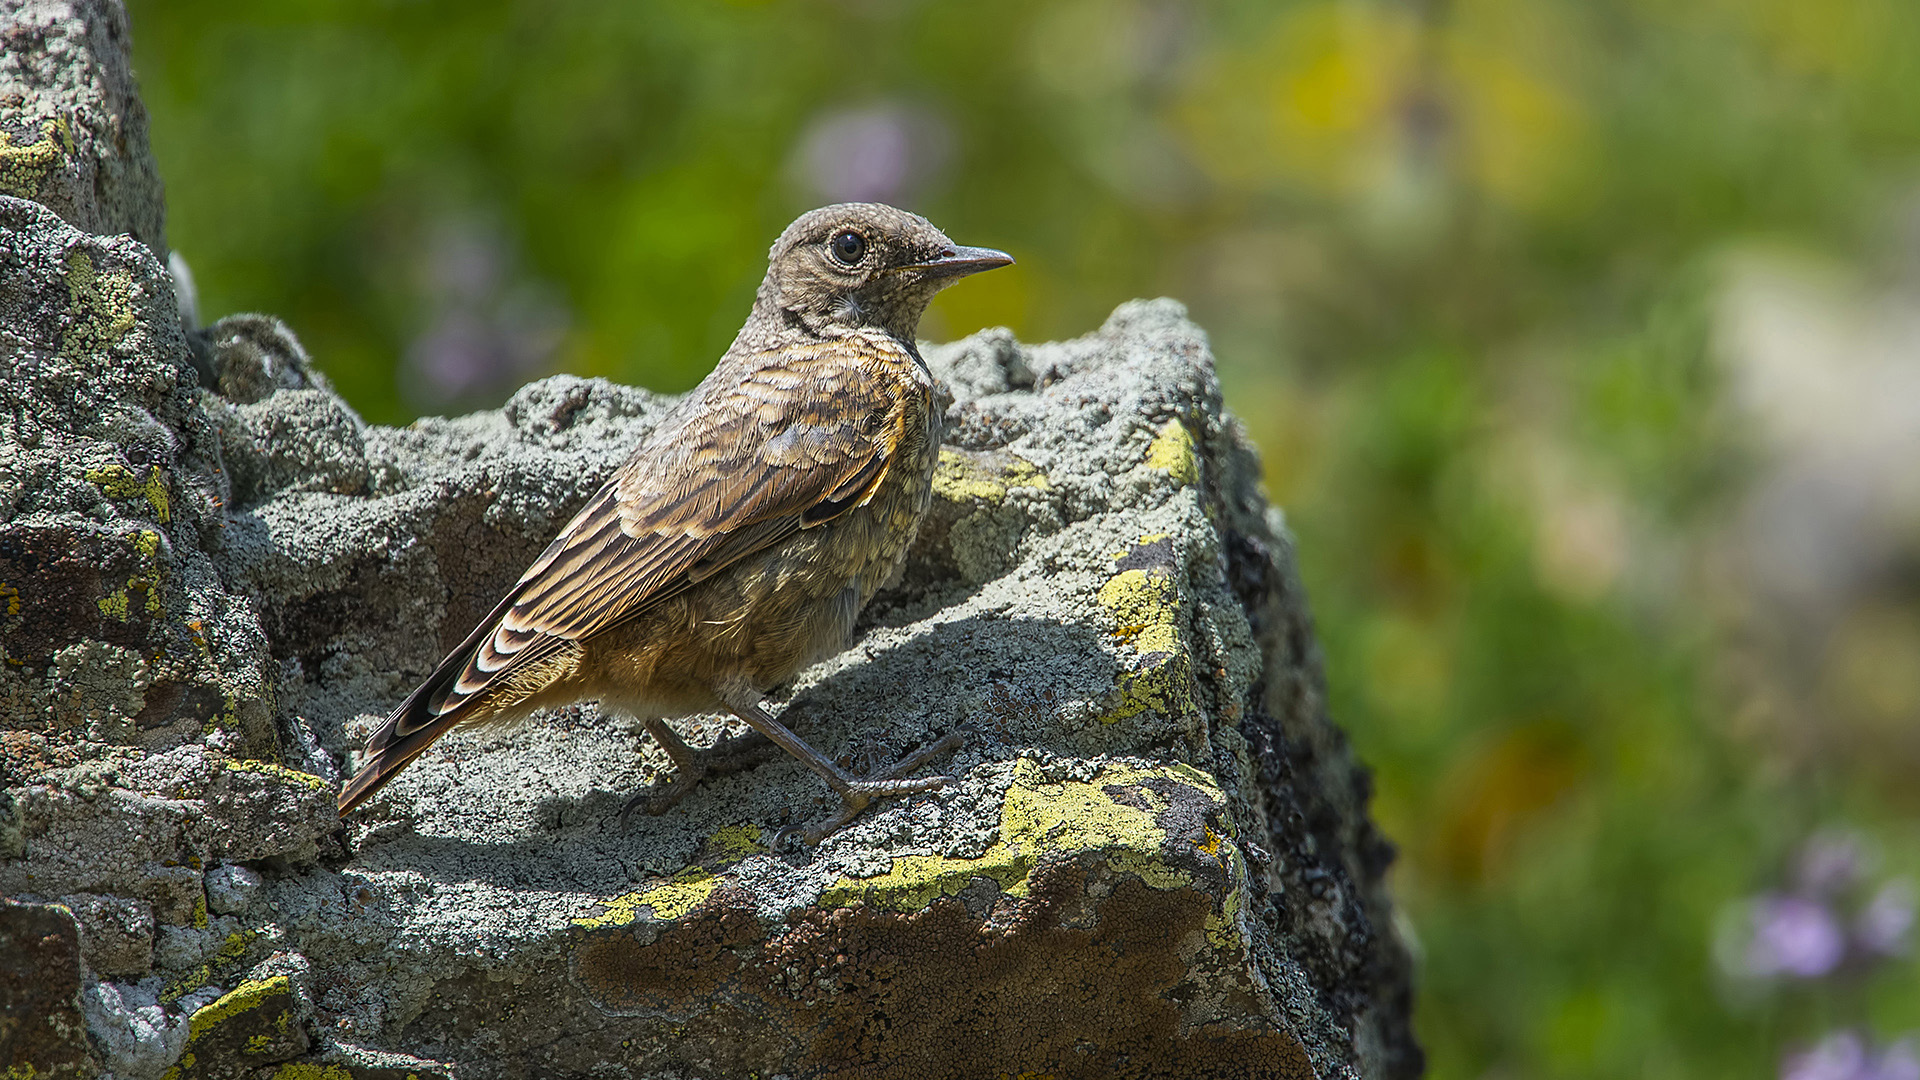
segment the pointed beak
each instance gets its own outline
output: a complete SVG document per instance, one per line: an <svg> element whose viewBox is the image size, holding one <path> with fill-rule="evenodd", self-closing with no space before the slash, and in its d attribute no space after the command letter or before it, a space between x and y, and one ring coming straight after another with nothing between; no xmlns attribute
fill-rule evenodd
<svg viewBox="0 0 1920 1080"><path fill-rule="evenodd" d="M1012 264L1014 260L1008 255L998 250L972 247L952 246L943 250L938 257L925 263L916 264L903 268L919 271L922 276L928 278L955 278Z"/></svg>

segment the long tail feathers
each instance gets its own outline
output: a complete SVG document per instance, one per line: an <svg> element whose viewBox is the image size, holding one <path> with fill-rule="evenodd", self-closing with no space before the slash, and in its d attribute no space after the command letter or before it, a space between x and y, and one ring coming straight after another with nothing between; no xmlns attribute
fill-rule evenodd
<svg viewBox="0 0 1920 1080"><path fill-rule="evenodd" d="M477 694L469 694L450 704L442 691L453 683L465 669L481 639L490 633L524 588L524 582L509 592L489 615L436 668L433 673L407 696L369 740L364 764L342 790L338 798L338 815L344 819L442 736L471 715Z"/></svg>
<svg viewBox="0 0 1920 1080"><path fill-rule="evenodd" d="M396 714L377 732L369 746L369 756L359 771L343 788L338 799L338 815L343 818L368 799L439 738L455 726L458 721L453 715L442 716L402 736L395 736L401 715Z"/></svg>

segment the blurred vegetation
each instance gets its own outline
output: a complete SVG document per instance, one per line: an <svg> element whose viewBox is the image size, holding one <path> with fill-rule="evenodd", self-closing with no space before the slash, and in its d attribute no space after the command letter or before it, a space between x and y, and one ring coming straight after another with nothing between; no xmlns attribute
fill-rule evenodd
<svg viewBox="0 0 1920 1080"><path fill-rule="evenodd" d="M1436 1076L1762 1076L1833 1028L1853 1024L1881 1042L1920 1025L1920 983L1910 954L1853 975L1768 989L1714 959L1737 905L1780 882L1805 837L1836 824L1854 828L1886 878L1920 873L1920 512L1898 412L1877 444L1853 429L1920 365L1920 336L1898 318L1847 324L1845 313L1911 305L1920 264L1920 7L1907 0L1303 0L593 4L132 0L135 54L170 201L169 238L197 273L205 316L257 309L283 315L354 404L376 422L495 403L524 379L561 369L678 391L703 375L744 316L770 240L799 210L842 195L884 196L924 212L961 242L1005 247L1020 265L944 295L922 331L937 340L1004 323L1029 340L1085 333L1123 298L1164 293L1183 298L1212 333L1230 402L1264 449L1270 488L1300 538L1339 719L1378 775L1377 815L1403 849L1394 884L1422 958L1417 1024ZM1883 331L1886 360L1823 411L1740 391L1770 370L1814 386L1838 369L1751 320L1793 308L1846 343ZM1828 461L1864 493L1816 553L1839 587L1783 591L1766 539L1834 518L1817 498ZM1735 304L1759 265L1786 291Z"/></svg>

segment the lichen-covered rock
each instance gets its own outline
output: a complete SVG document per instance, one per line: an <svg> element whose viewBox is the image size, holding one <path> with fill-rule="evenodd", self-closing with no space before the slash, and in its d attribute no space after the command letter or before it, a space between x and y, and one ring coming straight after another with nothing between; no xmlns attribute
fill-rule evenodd
<svg viewBox="0 0 1920 1080"><path fill-rule="evenodd" d="M165 1074L167 1080L237 1080L258 1075L258 1069L294 1059L310 1049L302 1014L290 976L278 975L263 979L249 979L221 997L195 1010L189 1019L188 1036L180 1061Z"/></svg>
<svg viewBox="0 0 1920 1080"><path fill-rule="evenodd" d="M0 28L5 30L4 48L0 48L0 194L41 202L82 231L106 235L130 233L163 261L167 258L162 187L148 144L148 120L131 72L129 26L124 6L117 0L0 0Z"/></svg>
<svg viewBox="0 0 1920 1080"><path fill-rule="evenodd" d="M995 333L928 353L955 393L932 514L899 581L874 604L857 646L796 680L785 715L851 762L884 759L951 729L966 733L950 789L883 806L810 852L786 851L779 833L831 812L829 793L789 760L710 783L666 817L614 825L626 794L663 778L666 761L620 718L575 706L514 732L453 736L348 825L351 860L262 883L275 915L249 949L298 953L313 965L319 1033L345 1055L371 1046L478 1075L581 1075L612 1059L639 1073L929 1076L1051 1071L1058 1075L1408 1075L1419 1067L1406 1027L1406 969L1379 886L1388 850L1365 821L1364 782L1322 711L1305 612L1249 453L1221 408L1203 338L1170 302L1126 305L1095 336L1032 348ZM659 398L609 384L561 377L528 386L500 412L362 432L369 485L352 494L285 489L238 512L218 558L226 578L256 596L277 659L286 724L338 755L439 659L661 412ZM288 444L292 471L328 469L325 444ZM303 391L283 390L258 403L305 411Z"/></svg>
<svg viewBox="0 0 1920 1080"><path fill-rule="evenodd" d="M836 808L817 778L786 758L703 785L668 815L618 824L628 794L667 779L668 762L629 721L583 703L514 730L449 736L343 827L331 810L341 771L367 731L468 630L668 406L646 391L560 375L525 387L503 409L396 429L368 426L328 388L288 328L265 316L233 316L189 337L157 251L157 223L112 209L158 203L150 165L97 171L96 211L61 202L78 140L41 153L32 201L0 195L0 886L6 1005L0 1061L54 1075L347 1077L694 1076L1413 1076L1421 1066L1409 1029L1409 975L1381 881L1391 851L1366 819L1366 781L1325 713L1312 637L1282 523L1257 492L1258 464L1222 405L1204 337L1172 302L1131 303L1081 340L1029 347L996 330L926 353L953 393L933 508L901 575L867 611L855 646L780 689L784 718L855 768L956 730L966 737L945 790L882 803L810 851L786 841ZM42 101L73 101L67 127L130 108L118 8L13 3L0 12L52 47L4 63ZM699 742L739 726L708 717L688 725Z"/></svg>
<svg viewBox="0 0 1920 1080"><path fill-rule="evenodd" d="M1418 1068L1406 1027L1406 968L1379 889L1386 849L1365 822L1363 782L1321 711L1304 612L1246 449L1220 407L1203 340L1174 304L1129 304L1091 338L1030 348L992 334L928 353L955 393L932 514L899 581L876 601L857 646L796 680L785 714L849 761L886 758L949 729L966 734L949 790L884 805L810 852L787 851L778 834L831 812L829 793L788 760L708 784L666 817L614 825L626 794L661 779L668 764L627 722L578 705L514 732L450 737L327 845L337 758L456 640L649 425L665 403L646 392L562 376L529 386L501 411L386 430L351 421L367 479L356 491L307 482L336 468L337 442L222 440L225 457L273 455L287 480L226 503L205 553L224 587L249 597L271 655L279 761L234 754L217 731L175 746L95 739L84 722L40 723L27 779L10 793L25 856L0 862L0 884L18 894L115 896L152 914L150 955L124 940L96 976L124 980L88 1000L110 1064L124 1075L218 1075L267 1062L234 1051L271 1033L212 1024L293 957L303 976L277 990L300 1033L265 1050L365 1076L389 1067L503 1076L585 1074L613 1061L640 1073L928 1076L1051 1071L1058 1075L1408 1075ZM272 420L348 410L317 379L305 378L244 404ZM93 672L79 702L107 701L143 676L101 661L48 667L48 686ZM63 651L100 646L83 620ZM196 417L235 406L201 390Z"/></svg>

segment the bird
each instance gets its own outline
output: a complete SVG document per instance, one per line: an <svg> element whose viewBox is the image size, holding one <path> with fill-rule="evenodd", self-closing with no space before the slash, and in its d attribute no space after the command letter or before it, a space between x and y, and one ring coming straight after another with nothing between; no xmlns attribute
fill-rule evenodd
<svg viewBox="0 0 1920 1080"><path fill-rule="evenodd" d="M843 802L838 816L804 835L812 843L850 822L876 798L932 791L952 778L910 774L962 745L952 732L889 766L858 776L836 765L767 711L765 696L804 668L844 650L858 614L900 565L929 505L942 430L937 381L916 347L917 325L934 295L960 278L1013 263L1001 250L959 246L920 215L879 203L843 203L808 211L780 234L745 324L709 375L675 405L555 537L493 609L369 737L359 769L337 796L340 818L349 815L443 735L459 726L512 724L541 709L598 699L602 711L634 715L673 762L677 778L663 793L629 799L621 820L644 802L650 814L665 813L704 778L751 765L777 745L821 777ZM696 752L667 721L722 710L741 718L752 731Z"/></svg>

